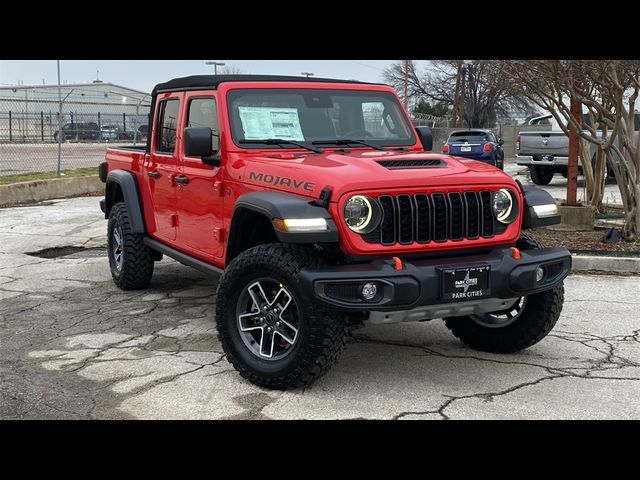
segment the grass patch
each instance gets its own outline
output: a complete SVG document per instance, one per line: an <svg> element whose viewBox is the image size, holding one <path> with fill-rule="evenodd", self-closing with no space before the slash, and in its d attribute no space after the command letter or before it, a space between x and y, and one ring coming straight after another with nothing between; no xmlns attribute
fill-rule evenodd
<svg viewBox="0 0 640 480"><path fill-rule="evenodd" d="M34 172L4 176L0 176L0 185L4 185L21 182L50 179L57 178L57 171L52 171L50 172ZM98 167L86 167L84 168L62 170L63 177L73 177L93 175L98 175Z"/></svg>

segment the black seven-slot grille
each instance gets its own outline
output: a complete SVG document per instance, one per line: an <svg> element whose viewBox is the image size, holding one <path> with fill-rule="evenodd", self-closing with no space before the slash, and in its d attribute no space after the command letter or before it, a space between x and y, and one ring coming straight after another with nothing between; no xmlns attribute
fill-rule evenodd
<svg viewBox="0 0 640 480"><path fill-rule="evenodd" d="M485 190L478 192L469 190L462 192L437 193L426 194L422 193L414 194L382 195L377 198L383 214L380 225L377 229L363 237L368 243L380 243L384 245L401 244L409 244L413 242L426 243L431 241L440 242L448 240L476 239L480 237L489 238L504 230L503 226L495 224L492 209L492 192Z"/></svg>

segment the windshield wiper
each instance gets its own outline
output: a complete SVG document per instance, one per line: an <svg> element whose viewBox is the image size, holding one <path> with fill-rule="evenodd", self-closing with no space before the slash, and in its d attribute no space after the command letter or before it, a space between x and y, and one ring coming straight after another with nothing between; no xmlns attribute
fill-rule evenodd
<svg viewBox="0 0 640 480"><path fill-rule="evenodd" d="M283 145L288 144L293 145L312 151L316 153L324 153L321 149L293 141L282 139L242 139L237 143L244 144L256 144L277 145L283 148Z"/></svg>
<svg viewBox="0 0 640 480"><path fill-rule="evenodd" d="M344 145L357 144L363 145L382 151L386 151L387 149L381 146L366 142L362 140L342 139L334 139L332 140L321 140L310 142L315 145L328 144Z"/></svg>

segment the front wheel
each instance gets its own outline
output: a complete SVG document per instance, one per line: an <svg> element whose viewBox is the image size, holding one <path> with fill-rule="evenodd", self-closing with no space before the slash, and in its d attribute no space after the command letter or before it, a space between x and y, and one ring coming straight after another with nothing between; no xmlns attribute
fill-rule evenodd
<svg viewBox="0 0 640 480"><path fill-rule="evenodd" d="M510 307L498 312L457 317L445 318L446 327L461 341L474 349L494 353L511 353L525 349L537 343L547 335L555 325L561 313L564 297L564 287L562 283L549 290L517 299ZM542 248L541 244L531 237L523 233L516 246L522 250Z"/></svg>
<svg viewBox="0 0 640 480"><path fill-rule="evenodd" d="M344 315L337 312L330 312L313 303L304 301L305 296L297 273L304 267L317 267L323 263L310 249L279 244L269 244L255 247L243 252L230 263L220 281L217 294L216 317L218 337L228 359L243 377L261 387L282 390L307 386L327 372L337 360L345 345L347 332Z"/></svg>

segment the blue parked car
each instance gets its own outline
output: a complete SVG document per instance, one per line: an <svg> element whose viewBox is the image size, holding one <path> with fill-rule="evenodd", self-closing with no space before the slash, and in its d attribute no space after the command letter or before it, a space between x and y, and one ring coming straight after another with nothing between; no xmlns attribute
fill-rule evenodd
<svg viewBox="0 0 640 480"><path fill-rule="evenodd" d="M442 150L445 154L477 160L485 162L497 167L503 170L504 164L504 152L502 148L503 143L503 139L497 139L495 135L491 130L483 129L468 129L464 130L456 130L452 131Z"/></svg>

